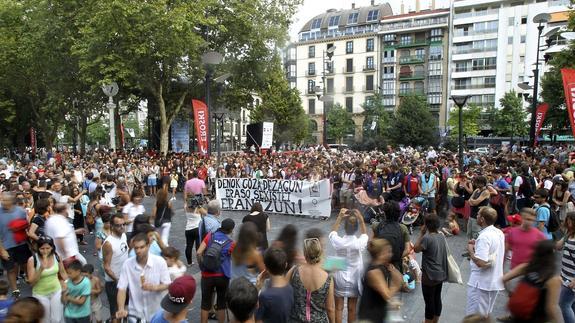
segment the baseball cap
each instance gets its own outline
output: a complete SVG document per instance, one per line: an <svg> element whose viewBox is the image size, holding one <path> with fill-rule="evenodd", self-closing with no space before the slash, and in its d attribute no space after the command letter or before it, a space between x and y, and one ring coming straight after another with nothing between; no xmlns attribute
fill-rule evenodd
<svg viewBox="0 0 575 323"><path fill-rule="evenodd" d="M195 294L196 288L196 281L191 275L185 275L175 279L168 288L168 294L165 295L161 302L161 307L167 312L175 314L179 313L187 307L191 302Z"/></svg>
<svg viewBox="0 0 575 323"><path fill-rule="evenodd" d="M521 214L515 214L511 215L509 215L508 214L507 219L510 224L520 224L522 223L522 219L520 215Z"/></svg>

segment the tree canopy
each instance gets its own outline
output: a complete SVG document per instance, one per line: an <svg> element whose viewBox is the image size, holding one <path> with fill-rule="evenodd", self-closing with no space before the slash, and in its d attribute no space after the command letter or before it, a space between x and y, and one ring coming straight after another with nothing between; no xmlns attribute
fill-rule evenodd
<svg viewBox="0 0 575 323"><path fill-rule="evenodd" d="M528 115L527 111L523 106L523 102L514 90L506 93L500 100L501 109L496 110L492 127L495 133L500 136L524 136L528 134L529 130L529 125L527 121Z"/></svg>
<svg viewBox="0 0 575 323"><path fill-rule="evenodd" d="M338 143L342 143L343 138L346 134L353 133L355 128L355 124L352 118L352 114L343 108L341 104L337 103L332 107L330 108L327 114L327 134L328 138L334 139Z"/></svg>
<svg viewBox="0 0 575 323"><path fill-rule="evenodd" d="M389 126L387 131L389 139L396 145L408 145L413 147L423 145L436 145L438 141L438 134L437 123L430 111L425 97L418 95L410 95L402 98L400 104L395 113L390 119Z"/></svg>
<svg viewBox="0 0 575 323"><path fill-rule="evenodd" d="M474 104L470 104L463 108L462 112L463 130L463 136L476 136L480 131L479 121L481 116L482 108ZM459 131L459 110L457 107L453 107L449 113L449 117L448 124L450 128L450 133L449 131L451 137L458 137Z"/></svg>

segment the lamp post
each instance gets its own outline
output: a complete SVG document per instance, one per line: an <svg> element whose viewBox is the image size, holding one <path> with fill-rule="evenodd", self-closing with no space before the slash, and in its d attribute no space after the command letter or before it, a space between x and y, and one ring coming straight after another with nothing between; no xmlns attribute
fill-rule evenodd
<svg viewBox="0 0 575 323"><path fill-rule="evenodd" d="M73 117L73 154L76 155L77 153L78 125L78 117L77 113L76 108L78 104L78 101L75 97L72 101L73 108L74 112Z"/></svg>
<svg viewBox="0 0 575 323"><path fill-rule="evenodd" d="M538 100L539 70L539 61L540 43L542 32L544 28L543 24L547 23L551 19L551 15L547 13L540 13L533 18L533 22L537 24L538 31L537 44L536 59L534 73L534 81L532 103L531 116L529 137L530 141L530 146L534 148L535 142L536 113L536 109Z"/></svg>
<svg viewBox="0 0 575 323"><path fill-rule="evenodd" d="M215 65L218 65L222 62L223 58L222 54L214 51L210 51L203 54L201 58L202 63L206 69L205 81L206 105L208 109L208 119L211 124L211 104L210 87L211 79L213 75L213 69ZM208 155L211 155L212 150L211 137L211 127L210 125L209 130L208 151Z"/></svg>
<svg viewBox="0 0 575 323"><path fill-rule="evenodd" d="M221 157L221 138L223 134L224 122L225 117L228 112L225 108L220 107L213 111L213 115L214 119L219 126L219 130L217 126L216 129L216 136L217 158L217 164L219 168Z"/></svg>
<svg viewBox="0 0 575 323"><path fill-rule="evenodd" d="M332 46L326 50L322 51L322 76L323 90L321 87L317 86L314 87L314 91L316 94L319 100L323 101L323 135L323 144L327 149L327 114L326 103L330 97L327 96L326 71L326 66L329 66L329 70L332 71L333 67L331 64L336 47Z"/></svg>
<svg viewBox="0 0 575 323"><path fill-rule="evenodd" d="M463 127L462 113L462 109L466 104L471 95L452 95L451 98L459 109L458 114L458 153L459 167L460 171L463 171Z"/></svg>
<svg viewBox="0 0 575 323"><path fill-rule="evenodd" d="M117 82L113 82L102 86L102 89L104 93L109 99L107 106L109 110L109 118L110 146L109 148L114 151L116 150L115 129L115 124L114 120L115 116L114 111L116 106L112 98L118 93L119 88Z"/></svg>

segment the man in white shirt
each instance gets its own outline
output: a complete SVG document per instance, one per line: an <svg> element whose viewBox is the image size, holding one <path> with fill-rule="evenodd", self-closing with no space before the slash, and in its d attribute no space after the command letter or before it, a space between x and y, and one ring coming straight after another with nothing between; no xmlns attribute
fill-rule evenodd
<svg viewBox="0 0 575 323"><path fill-rule="evenodd" d="M475 314L486 316L492 312L499 291L505 290L502 280L505 249L505 238L503 232L493 226L497 218L497 213L492 207L484 207L479 210L477 217L477 224L482 228L477 239L468 241L468 249L470 260L471 273L468 282L467 300L466 315Z"/></svg>
<svg viewBox="0 0 575 323"><path fill-rule="evenodd" d="M117 295L118 291L117 287L117 283L119 279L124 262L128 259L128 247L126 235L124 232L125 221L122 215L116 214L110 219L110 234L105 240L102 247L103 267L105 275L105 290L110 307L110 315L113 316L117 311Z"/></svg>
<svg viewBox="0 0 575 323"><path fill-rule="evenodd" d="M50 215L45 224L45 234L53 239L56 249L57 254L59 255L60 259L65 260L73 257L78 260L83 264L87 264L86 260L79 251L76 233L77 233L65 214L67 215L67 205L62 203L57 203L54 208L55 214ZM82 228L77 231L83 230Z"/></svg>
<svg viewBox="0 0 575 323"><path fill-rule="evenodd" d="M128 313L135 315L144 320L149 322L154 314L161 308L160 305L165 291L171 282L166 262L163 258L149 253L149 249L150 243L148 237L145 233L139 233L132 238L133 248L137 256L129 258L123 265L117 285L118 289L117 302L118 310L116 313L116 318L122 318L127 317ZM128 290L130 299L127 312L125 308L125 302Z"/></svg>

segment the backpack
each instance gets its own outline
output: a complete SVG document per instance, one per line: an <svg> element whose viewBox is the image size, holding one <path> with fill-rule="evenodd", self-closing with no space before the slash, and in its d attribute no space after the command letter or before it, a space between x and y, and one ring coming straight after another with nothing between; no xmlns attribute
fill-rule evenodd
<svg viewBox="0 0 575 323"><path fill-rule="evenodd" d="M383 221L378 225L377 234L377 238L383 238L387 240L390 244L392 248L392 257L391 262L394 263L401 260L404 251L405 245L403 238L402 231L399 223L394 221L390 222Z"/></svg>
<svg viewBox="0 0 575 323"><path fill-rule="evenodd" d="M522 180L522 184L519 186L518 193L523 195L525 198L529 199L533 196L535 187L536 187L534 177L521 175Z"/></svg>
<svg viewBox="0 0 575 323"><path fill-rule="evenodd" d="M206 249L202 257L201 266L203 271L212 272L219 272L222 262L223 254L222 256L222 251L232 240L228 238L224 241L219 241L214 239L214 235L211 235L210 240L211 240L209 245Z"/></svg>
<svg viewBox="0 0 575 323"><path fill-rule="evenodd" d="M530 278L528 277L532 274L528 274L519 282L516 288L511 295L508 302L508 308L513 318L519 320L532 320L541 301L544 284Z"/></svg>
<svg viewBox="0 0 575 323"><path fill-rule="evenodd" d="M540 207L544 207L548 209L550 213L550 217L546 226L549 233L554 232L560 229L560 219L558 213L551 209L549 206L545 205L541 205Z"/></svg>
<svg viewBox="0 0 575 323"><path fill-rule="evenodd" d="M22 218L24 219L15 219L9 222L8 227L8 229L12 232L14 243L19 244L26 241L27 237L27 230L29 226L29 224L26 218Z"/></svg>

